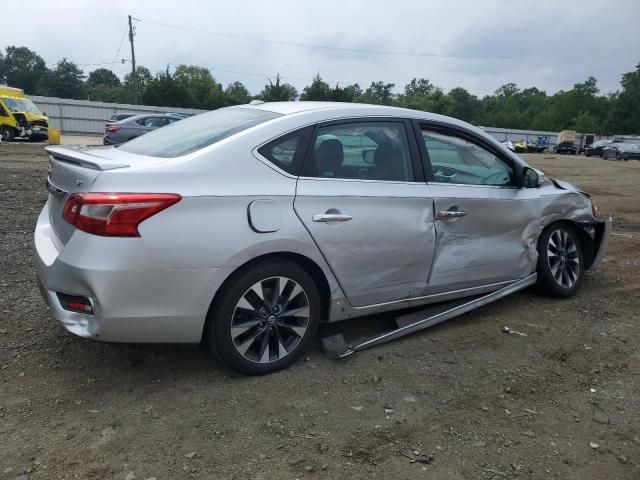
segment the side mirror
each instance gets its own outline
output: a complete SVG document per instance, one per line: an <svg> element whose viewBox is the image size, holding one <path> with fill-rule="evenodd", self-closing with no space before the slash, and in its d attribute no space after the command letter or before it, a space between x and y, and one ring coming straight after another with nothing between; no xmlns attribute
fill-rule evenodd
<svg viewBox="0 0 640 480"><path fill-rule="evenodd" d="M544 183L545 177L543 172L539 170L529 167L525 167L523 174L523 186L526 188L535 188L540 187Z"/></svg>

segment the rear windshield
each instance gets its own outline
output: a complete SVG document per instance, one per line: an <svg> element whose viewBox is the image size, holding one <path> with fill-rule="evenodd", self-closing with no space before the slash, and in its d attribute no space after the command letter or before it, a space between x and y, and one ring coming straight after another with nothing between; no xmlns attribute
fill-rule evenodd
<svg viewBox="0 0 640 480"><path fill-rule="evenodd" d="M198 115L175 122L165 127L159 128L125 143L117 147L121 150L131 153L143 155L167 158L185 155L203 148L249 128L281 116L277 113L250 108L229 107L216 110Z"/></svg>

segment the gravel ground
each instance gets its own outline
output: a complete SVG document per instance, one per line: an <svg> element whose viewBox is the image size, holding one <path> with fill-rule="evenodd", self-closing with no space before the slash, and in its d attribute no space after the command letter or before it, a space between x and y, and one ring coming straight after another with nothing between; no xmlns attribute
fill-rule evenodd
<svg viewBox="0 0 640 480"><path fill-rule="evenodd" d="M1 254L0 327L0 479L273 479L291 478L586 479L640 479L640 285L638 249L640 245L640 162L617 162L583 157L531 155L528 160L551 176L571 181L593 194L602 216L613 216L615 226L609 253L600 269L589 275L576 298L552 301L528 290L410 337L335 362L324 357L317 344L307 357L283 373L257 378L230 375L198 347L114 345L87 341L67 333L52 319L35 286L32 253L32 229L45 198L46 157L40 144L0 144L0 250ZM527 336L503 334L505 325Z"/></svg>

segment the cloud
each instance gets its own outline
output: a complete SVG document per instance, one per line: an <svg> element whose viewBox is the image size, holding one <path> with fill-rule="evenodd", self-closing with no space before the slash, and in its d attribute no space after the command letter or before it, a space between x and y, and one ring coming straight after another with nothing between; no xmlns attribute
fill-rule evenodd
<svg viewBox="0 0 640 480"><path fill-rule="evenodd" d="M413 77L425 77L446 89L461 86L478 95L490 93L502 84L513 81L523 87L536 86L551 93L568 88L593 74L604 92L619 88L620 74L633 69L640 59L637 37L637 20L640 16L640 2L620 0L593 0L587 5L580 1L525 0L506 2L502 0L450 0L374 2L369 0L325 0L321 3L299 0L213 2L182 0L179 8L170 0L88 2L60 0L56 2L30 2L20 7L20 19L28 19L29 28L25 30L23 21L3 23L3 45L25 45L37 51L51 65L64 56L77 63L95 63L116 60L114 71L123 76L131 65L117 62L130 57L127 38L116 56L129 13L143 20L136 25L136 53L140 63L155 71L182 63L208 67L223 85L239 79L254 93L278 73L301 90L318 71L328 82L345 84L357 82L366 87L372 81L395 82L397 91ZM192 28L292 43L325 45L371 51L359 53L261 42L153 25L152 21ZM425 57L378 54L372 51L421 52L445 57ZM493 60L488 57L514 57L508 60ZM97 67L86 66L87 72Z"/></svg>

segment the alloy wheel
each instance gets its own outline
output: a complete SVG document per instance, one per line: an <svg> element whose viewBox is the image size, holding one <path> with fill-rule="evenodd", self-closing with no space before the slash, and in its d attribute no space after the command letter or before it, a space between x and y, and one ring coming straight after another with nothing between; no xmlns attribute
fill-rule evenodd
<svg viewBox="0 0 640 480"><path fill-rule="evenodd" d="M556 229L549 237L547 248L547 255L549 267L554 280L563 288L572 288L578 280L580 272L580 259L578 249L572 236L563 229Z"/></svg>
<svg viewBox="0 0 640 480"><path fill-rule="evenodd" d="M307 331L310 318L310 309L308 295L300 285L290 278L278 276L264 279L256 283L244 292L235 306L230 329L232 342L237 352L243 357L251 362L264 364L281 360L295 350Z"/></svg>

